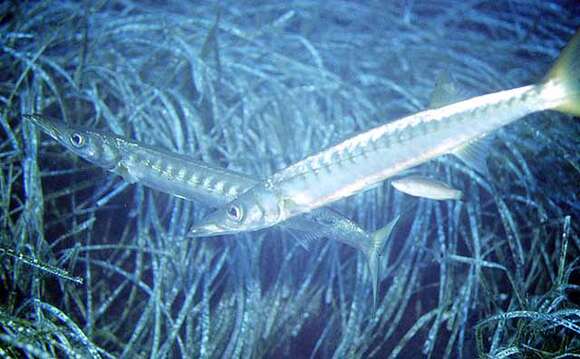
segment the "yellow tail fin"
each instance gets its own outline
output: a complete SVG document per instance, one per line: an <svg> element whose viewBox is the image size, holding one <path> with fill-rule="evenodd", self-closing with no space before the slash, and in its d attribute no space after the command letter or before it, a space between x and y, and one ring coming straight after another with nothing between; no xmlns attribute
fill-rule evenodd
<svg viewBox="0 0 580 359"><path fill-rule="evenodd" d="M548 74L546 80L550 81L554 80L563 84L567 98L564 104L556 108L556 110L573 115L580 116L580 31L579 29L568 44L563 50L555 64Z"/></svg>

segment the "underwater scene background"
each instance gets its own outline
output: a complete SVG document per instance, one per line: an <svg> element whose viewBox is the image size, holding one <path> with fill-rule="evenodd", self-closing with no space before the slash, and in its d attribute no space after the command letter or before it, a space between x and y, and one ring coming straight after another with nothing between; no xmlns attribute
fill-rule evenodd
<svg viewBox="0 0 580 359"><path fill-rule="evenodd" d="M539 82L580 25L580 7L576 1L507 0L359 1L222 1L218 2L103 0L99 1L13 1L0 3L0 357L189 358L335 357L468 358L574 357L580 355L580 186L580 121L551 111L532 115L490 135L489 176L484 177L454 158L446 156L418 167L416 172L435 177L463 191L464 201L436 201L411 197L394 190L388 182L331 207L371 232L402 216L381 257L378 301L375 309L364 255L330 238L308 241L302 234L276 228L238 235L209 238L187 238L188 229L212 209L135 184L81 159L25 121L21 115L39 112L73 125L113 133L260 179L352 134L427 108L438 77L447 76L461 99Z"/></svg>

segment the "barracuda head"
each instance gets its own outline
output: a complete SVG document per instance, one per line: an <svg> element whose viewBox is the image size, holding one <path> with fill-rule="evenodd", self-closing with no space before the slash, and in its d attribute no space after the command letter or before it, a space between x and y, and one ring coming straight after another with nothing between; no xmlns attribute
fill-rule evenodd
<svg viewBox="0 0 580 359"><path fill-rule="evenodd" d="M225 206L217 210L206 217L203 221L192 228L190 232L190 236L199 237L212 236L237 233L241 232L258 230L272 226L281 221L281 213L278 199L274 192L265 187L263 184L259 184L249 190Z"/></svg>
<svg viewBox="0 0 580 359"><path fill-rule="evenodd" d="M82 157L86 160L106 169L111 169L116 166L119 160L119 154L115 147L115 136L103 136L97 132L81 129L71 127L59 121L50 119L42 115L32 114L22 116L40 128L54 139L66 147L75 154Z"/></svg>

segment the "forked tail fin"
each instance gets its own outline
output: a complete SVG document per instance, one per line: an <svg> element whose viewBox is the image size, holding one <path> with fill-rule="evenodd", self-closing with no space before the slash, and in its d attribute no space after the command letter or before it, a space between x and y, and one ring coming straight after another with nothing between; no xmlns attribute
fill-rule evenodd
<svg viewBox="0 0 580 359"><path fill-rule="evenodd" d="M547 75L546 82L554 81L559 84L559 87L563 89L565 99L563 103L555 108L556 110L577 116L580 116L580 31L579 29L561 53L555 64Z"/></svg>
<svg viewBox="0 0 580 359"><path fill-rule="evenodd" d="M379 272L381 264L381 259L386 241L390 238L392 232L400 217L399 215L385 226L373 233L371 239L371 244L370 244L366 254L370 277L372 283L373 297L373 311L376 307L378 290Z"/></svg>

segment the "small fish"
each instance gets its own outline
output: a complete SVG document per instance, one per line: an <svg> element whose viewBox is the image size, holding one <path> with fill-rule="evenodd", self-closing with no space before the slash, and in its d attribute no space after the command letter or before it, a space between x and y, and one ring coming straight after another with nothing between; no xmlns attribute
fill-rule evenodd
<svg viewBox="0 0 580 359"><path fill-rule="evenodd" d="M399 191L413 196L437 200L461 200L463 197L463 192L451 187L445 183L425 177L419 176L408 176L391 181L392 186Z"/></svg>
<svg viewBox="0 0 580 359"><path fill-rule="evenodd" d="M42 114L24 115L25 119L29 120L71 151L86 160L121 176L130 183L138 182L149 187L184 199L201 202L212 207L224 205L257 184L258 180L226 169L191 160L188 157L143 144L123 137L92 130L69 126L59 121L51 120ZM339 241L360 250L366 257L372 283L374 303L376 302L379 274L380 257L384 246L398 220L398 217L374 233L367 232L351 220L328 208L321 208L303 215L295 217L281 224L282 227L297 233L299 240L313 241L325 237Z"/></svg>
<svg viewBox="0 0 580 359"><path fill-rule="evenodd" d="M255 230L268 227L365 190L379 182L392 177L412 167L445 154L453 154L477 169L483 174L487 172L485 162L485 151L473 150L474 144L484 136L529 114L546 110L555 110L566 113L580 115L580 30L564 50L544 81L537 84L489 94L417 113L363 132L279 171L247 191L230 203L211 214L192 229L192 234L198 236L220 233L224 234Z"/></svg>

